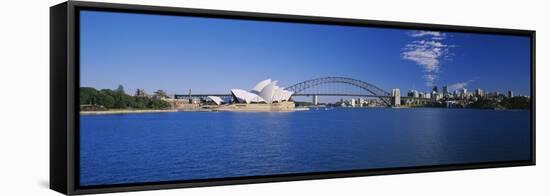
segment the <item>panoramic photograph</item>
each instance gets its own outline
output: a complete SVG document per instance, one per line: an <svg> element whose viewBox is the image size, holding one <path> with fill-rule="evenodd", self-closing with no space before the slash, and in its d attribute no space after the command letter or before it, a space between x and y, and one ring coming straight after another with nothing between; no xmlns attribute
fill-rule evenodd
<svg viewBox="0 0 550 196"><path fill-rule="evenodd" d="M95 186L297 174L502 162L531 159L531 68L531 37L523 36L425 30L230 19L81 10L80 14L79 57L80 61L78 178L80 187Z"/></svg>

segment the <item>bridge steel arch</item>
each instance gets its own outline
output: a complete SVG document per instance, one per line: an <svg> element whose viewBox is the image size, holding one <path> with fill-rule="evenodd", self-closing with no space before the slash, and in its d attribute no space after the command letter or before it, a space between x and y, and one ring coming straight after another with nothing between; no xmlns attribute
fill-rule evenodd
<svg viewBox="0 0 550 196"><path fill-rule="evenodd" d="M324 77L320 78L317 78L304 81L285 88L285 90L293 91L295 95L300 95L300 93L310 88L321 85L325 84L334 83L341 83L351 85L359 88L364 90L372 96L377 97L389 106L391 105L391 94L388 92L378 87L364 81L346 77Z"/></svg>

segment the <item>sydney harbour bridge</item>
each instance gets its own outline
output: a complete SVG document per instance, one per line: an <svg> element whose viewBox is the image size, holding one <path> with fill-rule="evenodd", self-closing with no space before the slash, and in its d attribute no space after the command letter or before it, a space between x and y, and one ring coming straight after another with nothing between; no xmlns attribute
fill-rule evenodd
<svg viewBox="0 0 550 196"><path fill-rule="evenodd" d="M342 97L374 98L378 98L383 103L388 106L392 106L392 101L394 97L391 93L365 81L346 77L323 77L303 81L285 88L287 90L294 92L293 97L311 97L315 100L319 97L325 96ZM205 98L209 96L215 96L229 98L232 94L192 94L190 93L185 95L181 94L176 94L175 99L192 98ZM403 96L401 99L415 99L423 101L429 101L422 98L415 98Z"/></svg>

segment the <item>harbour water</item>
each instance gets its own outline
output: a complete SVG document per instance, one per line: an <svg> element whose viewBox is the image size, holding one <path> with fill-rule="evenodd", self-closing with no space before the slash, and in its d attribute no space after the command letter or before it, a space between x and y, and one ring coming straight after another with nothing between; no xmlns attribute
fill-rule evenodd
<svg viewBox="0 0 550 196"><path fill-rule="evenodd" d="M528 110L487 110L426 108L404 109L376 108L341 108L341 109L288 112L192 112L92 115L80 116L80 182L82 186L232 177L381 168L519 160L530 159L530 119Z"/></svg>

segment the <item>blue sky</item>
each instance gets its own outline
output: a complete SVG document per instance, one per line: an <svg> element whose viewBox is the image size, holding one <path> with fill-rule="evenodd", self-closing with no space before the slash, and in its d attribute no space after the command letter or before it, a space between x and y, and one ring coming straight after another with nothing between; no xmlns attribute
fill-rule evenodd
<svg viewBox="0 0 550 196"><path fill-rule="evenodd" d="M470 89L481 88L487 91L505 92L511 89L516 94L528 95L530 91L530 44L529 37L391 29L256 21L121 13L82 11L80 24L81 32L81 86L90 86L100 89L115 88L121 83L130 94L137 88L144 88L148 93L160 88L170 93L186 93L189 88L195 93L228 93L231 88L251 89L256 82L268 78L278 80L280 86L285 87L309 79L328 76L344 76L366 81L390 92L392 88L400 88L403 93L411 89L427 91L434 85L441 86L448 85L450 89L464 87Z"/></svg>

